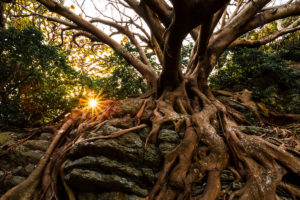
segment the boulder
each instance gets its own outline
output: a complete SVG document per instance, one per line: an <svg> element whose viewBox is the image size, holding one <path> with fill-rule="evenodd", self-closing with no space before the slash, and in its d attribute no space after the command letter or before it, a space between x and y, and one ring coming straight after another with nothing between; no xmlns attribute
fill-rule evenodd
<svg viewBox="0 0 300 200"><path fill-rule="evenodd" d="M167 129L162 129L159 133L158 137L158 141L159 143L162 142L166 142L178 144L180 141L180 139L178 133L175 131Z"/></svg>
<svg viewBox="0 0 300 200"><path fill-rule="evenodd" d="M166 142L161 143L159 144L159 148L162 154L164 155L175 148L176 148L177 144Z"/></svg>
<svg viewBox="0 0 300 200"><path fill-rule="evenodd" d="M105 156L119 161L141 166L145 165L147 166L156 168L159 167L162 161L162 157L158 149L152 144L148 144L145 150L144 144L138 134L131 132L123 135L119 137L112 139L101 139L91 142L83 141L77 144L69 151L67 155L69 159L73 160L87 156ZM121 130L108 125L104 125L95 135L89 135L88 138L97 136L102 135L107 135L113 132Z"/></svg>
<svg viewBox="0 0 300 200"><path fill-rule="evenodd" d="M72 170L71 171L65 178L67 180L71 187L76 189L76 191L87 192L94 192L105 191L103 192L112 191L122 191L138 195L139 196L147 196L148 192L148 190L144 188L142 188L134 182L130 180L115 174L107 174L96 172L97 171L78 169L77 168Z"/></svg>
<svg viewBox="0 0 300 200"><path fill-rule="evenodd" d="M71 170L75 168L88 169L93 169L96 171L104 172L109 173L113 172L117 174L121 174L128 177L132 178L137 179L143 178L143 173L142 171L128 165L124 164L121 163L115 160L112 160L106 157L102 156L96 157L91 156L87 156L76 160L68 162L66 166L65 167L66 170Z"/></svg>
<svg viewBox="0 0 300 200"><path fill-rule="evenodd" d="M156 175L160 170L163 158L160 149L153 144L148 144L145 149L145 144L142 139L142 135L146 136L150 129L142 129L135 132L130 132L116 138L110 139L99 139L93 142L83 141L78 143L68 152L67 156L70 160L65 167L66 174L65 178L68 183L75 191L79 191L79 199L118 199L133 200L137 197L143 197L148 195L150 188L155 184ZM87 138L109 135L114 132L120 131L122 129L112 126L118 124L114 122L103 125L97 132L88 134Z"/></svg>
<svg viewBox="0 0 300 200"><path fill-rule="evenodd" d="M29 140L25 142L24 141L23 145L28 148L32 150L37 150L45 152L50 144L51 141L45 140Z"/></svg>
<svg viewBox="0 0 300 200"><path fill-rule="evenodd" d="M44 152L40 150L33 150L23 145L18 145L20 146L16 146L13 150L13 153L9 155L11 160L14 160L16 163L24 165L30 163L32 163L37 164L41 158L44 154Z"/></svg>
<svg viewBox="0 0 300 200"><path fill-rule="evenodd" d="M7 175L4 179L3 184L5 189L8 189L24 181L25 179L25 177L19 176Z"/></svg>

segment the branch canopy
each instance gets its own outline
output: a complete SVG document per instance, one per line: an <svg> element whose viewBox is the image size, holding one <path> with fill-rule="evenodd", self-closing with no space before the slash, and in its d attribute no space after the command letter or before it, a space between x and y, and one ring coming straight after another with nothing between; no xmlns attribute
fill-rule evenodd
<svg viewBox="0 0 300 200"><path fill-rule="evenodd" d="M45 5L48 9L59 14L69 20L64 20L48 17L48 19L65 25L69 28L80 30L77 35L85 36L90 38L95 41L99 41L108 45L120 54L136 69L147 79L153 89L158 88L161 92L165 89L172 90L178 86L185 79L196 78L198 82L205 82L215 65L219 56L229 47L239 45L251 47L265 44L285 34L291 33L299 30L300 25L298 20L288 26L257 40L251 40L247 39L242 35L252 30L256 29L276 20L300 15L300 1L285 2L279 6L267 7L274 1L268 0L238 1L220 0L215 0L207 2L200 0L191 0L187 1L173 0L170 2L163 0L122 0L114 2L111 1L107 4L121 16L119 17L105 15L99 6L91 0L92 3L100 16L94 17L89 16L84 9L85 0L81 3L75 1L82 11L83 15L79 16L66 7L52 0L38 0L41 4ZM182 72L181 59L181 46L189 33L195 41L195 47L190 60L186 73ZM115 30L111 35L122 34L130 40L133 45L137 48L139 57L134 56L102 29L98 24L110 27ZM162 66L162 72L159 79L146 55L146 51L149 46L156 55ZM130 9L132 14L128 14Z"/></svg>

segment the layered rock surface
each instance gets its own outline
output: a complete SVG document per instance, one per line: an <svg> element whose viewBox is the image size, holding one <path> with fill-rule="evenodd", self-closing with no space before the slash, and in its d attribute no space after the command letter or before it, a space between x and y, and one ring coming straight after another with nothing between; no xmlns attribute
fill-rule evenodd
<svg viewBox="0 0 300 200"><path fill-rule="evenodd" d="M145 149L145 138L150 131L150 127L145 128L124 134L125 135L112 139L99 139L93 142L81 141L74 145L67 155L69 161L65 167L65 180L75 193L78 200L135 200L148 195L156 180L162 167L164 155L169 151L176 147L184 136L184 133L176 133L171 126L166 126L160 130L158 137L157 144L148 144ZM43 133L14 148L8 155L0 158L0 195L15 185L21 182L28 176L44 153L51 141L52 135L48 133ZM118 120L113 120L109 121L96 132L89 132L87 138L108 135L119 130L129 128L133 126L133 121L128 119L121 122ZM243 182L237 182L235 175L227 169L222 171L221 175L222 189L226 189L230 185L232 186L228 193L229 194L243 186ZM0 132L0 149L1 153L18 139L24 137L26 133ZM253 134L258 135L262 134L271 135L275 133L271 130L250 126L240 128L248 134ZM204 191L205 181L193 186L192 191L192 195L199 195ZM69 134L74 134L75 130Z"/></svg>
<svg viewBox="0 0 300 200"><path fill-rule="evenodd" d="M43 133L38 137L31 140L28 140L21 144L16 146L15 148L6 155L0 156L0 195L12 187L20 183L25 180L27 176L31 173L40 159L44 154L50 143L52 139L52 134L48 133ZM11 145L15 143L15 141L25 137L29 134L25 132L0 132L0 155L4 153L7 148Z"/></svg>
<svg viewBox="0 0 300 200"><path fill-rule="evenodd" d="M150 129L145 127L143 130L139 130L137 133L131 132L114 139L100 139L93 142L89 142L83 141L75 145L69 152L67 156L70 160L65 168L66 172L65 178L70 186L81 193L91 192L96 193L104 193L111 192L108 196L115 195L119 196L119 192L125 193L129 199L146 196L153 185L160 168L162 166L163 158L159 148L152 144L148 144L146 148L143 140ZM90 133L87 138L110 134L119 130L120 129L110 125L104 125L100 130L94 133ZM82 194L78 195L84 199ZM91 194L86 195L91 196Z"/></svg>
<svg viewBox="0 0 300 200"><path fill-rule="evenodd" d="M184 136L184 133L178 133L166 127L159 131L158 145L148 144L146 148L144 142L147 135L150 131L149 127L129 133L114 139L102 139L92 142L83 141L77 144L69 151L68 155L69 161L65 168L66 174L65 179L70 186L77 192L77 196L79 200L104 200L108 199L125 200L132 200L139 199L148 195L156 180L163 163L163 156L169 151L176 147ZM119 130L116 126L116 124L108 123L95 133L90 133L87 138L95 137L103 135L108 135ZM230 170L224 170L221 175L222 179L222 189L227 187L236 179ZM193 194L198 195L202 193L204 189L205 184L196 185L193 189ZM241 187L243 183L235 183L237 190Z"/></svg>

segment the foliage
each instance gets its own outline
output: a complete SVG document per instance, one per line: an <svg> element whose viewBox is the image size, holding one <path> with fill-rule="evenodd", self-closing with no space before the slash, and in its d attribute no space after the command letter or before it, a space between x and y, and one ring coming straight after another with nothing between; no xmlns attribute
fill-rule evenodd
<svg viewBox="0 0 300 200"><path fill-rule="evenodd" d="M290 61L300 62L300 32L298 31L297 33L289 35L283 38L278 45L274 48L278 53L280 57L286 60L292 60Z"/></svg>
<svg viewBox="0 0 300 200"><path fill-rule="evenodd" d="M145 81L141 75L123 58L119 52L116 51L110 55L108 55L106 59L109 60L105 63L109 66L106 67L113 69L112 70L111 74L106 77L101 78L95 81L96 86L97 90L102 89L104 94L109 98L114 99L123 99L129 97L137 96L141 94L146 91L146 85ZM123 45L129 51L134 54L138 54L136 48L130 43L126 41ZM158 71L160 66L155 62L153 58L151 60L152 54L146 54L148 57L151 63L155 66Z"/></svg>
<svg viewBox="0 0 300 200"><path fill-rule="evenodd" d="M142 76L124 59L120 53L115 52L107 57L108 61L106 63L108 68L112 68L112 73L108 77L100 78L95 82L97 90L101 88L103 89L103 93L107 94L107 97L115 99L123 99L127 97L132 97L140 95L146 91L146 83ZM187 66L193 47L193 42L183 46L181 54L181 62L183 69ZM155 71L159 74L161 70L161 66L157 63L154 53L145 53ZM135 56L139 58L137 49L129 42L125 40L123 44L125 48Z"/></svg>
<svg viewBox="0 0 300 200"><path fill-rule="evenodd" d="M110 68L105 67L105 62L102 58L102 55L106 54L108 55L112 54L112 50L106 45L102 43L97 43L91 42L91 40L85 37L79 36L73 38L74 30L66 29L64 26L47 19L46 17L55 18L60 18L60 15L50 12L43 6L42 6L35 1L30 0L26 1L21 0L17 0L12 4L6 4L5 14L6 22L11 27L21 28L25 25L28 26L32 26L39 30L43 33L45 42L51 45L60 47L62 49L70 52L68 56L68 63L75 70L94 78L99 78L99 75L104 75L111 72ZM69 9L74 11L75 7L71 5Z"/></svg>
<svg viewBox="0 0 300 200"><path fill-rule="evenodd" d="M6 29L0 29L0 81L0 119L7 123L15 125L29 125L46 123L54 119L60 115L70 110L76 101L72 94L72 90L79 81L79 74L66 63L67 53L53 46L45 44L42 33L33 27L25 27L22 29L11 28Z"/></svg>
<svg viewBox="0 0 300 200"><path fill-rule="evenodd" d="M125 66L128 64L123 65L123 63L114 63L117 64L117 65L115 69L109 77L107 77L97 80L96 82L98 85L99 89L103 89L103 93L105 94L107 98L114 99L123 99L127 97L131 97L140 95L141 94L146 91L146 85L141 76L137 74L137 71L133 68L129 66Z"/></svg>
<svg viewBox="0 0 300 200"><path fill-rule="evenodd" d="M187 67L190 57L192 53L192 49L194 48L194 44L191 42L190 42L187 44L182 46L181 53L181 64L184 70Z"/></svg>
<svg viewBox="0 0 300 200"><path fill-rule="evenodd" d="M299 82L300 74L289 67L284 60L280 58L275 54L267 53L255 48L247 48L237 47L239 48L234 48L224 54L219 62L219 67L223 65L223 67L210 77L210 87L215 90L229 90L237 92L246 89L253 91L253 95L256 100L259 100L268 105L279 109L283 109L283 106L279 104L279 101L284 101L286 95L294 95L299 93L296 88L300 88ZM299 105L299 102L294 102Z"/></svg>

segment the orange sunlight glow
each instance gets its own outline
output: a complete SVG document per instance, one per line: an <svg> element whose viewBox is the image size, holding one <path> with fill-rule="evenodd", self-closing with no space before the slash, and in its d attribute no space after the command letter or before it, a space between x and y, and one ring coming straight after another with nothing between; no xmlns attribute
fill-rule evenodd
<svg viewBox="0 0 300 200"><path fill-rule="evenodd" d="M83 110L87 112L91 112L91 117L97 116L98 114L102 114L107 115L107 111L109 107L109 103L113 101L109 100L105 100L104 98L106 96L102 94L102 91L101 91L96 95L93 94L95 93L91 93L91 94L79 99L79 103L82 107L83 105Z"/></svg>
<svg viewBox="0 0 300 200"><path fill-rule="evenodd" d="M98 103L97 99L90 99L88 105L89 103L89 107L94 108L98 105Z"/></svg>

